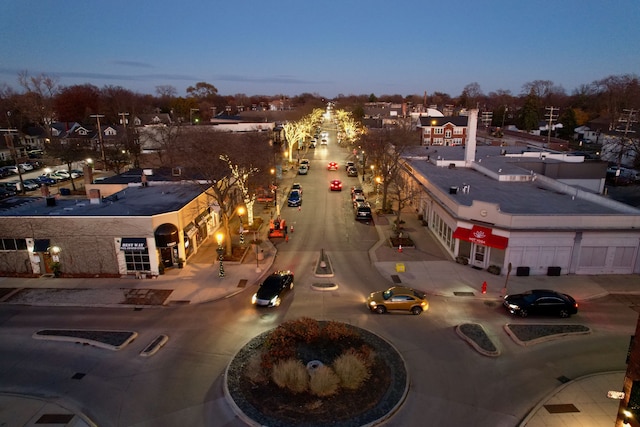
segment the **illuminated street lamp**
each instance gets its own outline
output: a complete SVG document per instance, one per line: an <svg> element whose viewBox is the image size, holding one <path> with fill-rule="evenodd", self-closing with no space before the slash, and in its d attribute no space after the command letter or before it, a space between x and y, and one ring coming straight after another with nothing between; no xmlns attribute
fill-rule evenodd
<svg viewBox="0 0 640 427"><path fill-rule="evenodd" d="M280 213L277 198L277 188L278 190L277 180L276 169L271 167L270 172L273 177L272 180L272 185L274 197L274 205L276 209L276 216L279 217Z"/></svg>
<svg viewBox="0 0 640 427"><path fill-rule="evenodd" d="M362 159L363 167L362 180L363 184L365 182L366 164L366 157L365 152L366 151L362 150Z"/></svg>
<svg viewBox="0 0 640 427"><path fill-rule="evenodd" d="M246 212L243 206L239 206L241 207L238 207L238 214L240 221L239 231L240 239L240 244L244 246L244 232L242 215Z"/></svg>
<svg viewBox="0 0 640 427"><path fill-rule="evenodd" d="M377 185L376 186L376 205L377 207L379 203L379 199L380 185L382 181L382 179L380 176L376 176L375 181Z"/></svg>
<svg viewBox="0 0 640 427"><path fill-rule="evenodd" d="M218 245L217 252L219 260L219 277L224 277L225 275L223 263L224 253L224 249L222 245L224 237L223 233L219 232L215 235Z"/></svg>

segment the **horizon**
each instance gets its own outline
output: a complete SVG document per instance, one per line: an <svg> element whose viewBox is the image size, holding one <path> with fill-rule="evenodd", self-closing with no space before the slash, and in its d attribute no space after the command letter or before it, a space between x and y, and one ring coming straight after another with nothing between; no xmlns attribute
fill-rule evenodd
<svg viewBox="0 0 640 427"><path fill-rule="evenodd" d="M152 8L122 0L111 1L108 8L88 6L79 0L68 0L63 8L53 0L8 1L0 5L0 14L8 18L0 30L4 43L0 44L0 83L19 90L18 73L26 70L31 77L43 74L57 78L60 86L91 84L97 87L120 86L135 93L156 95L156 86L174 86L178 96L186 96L186 88L202 81L214 85L221 96L293 96L308 93L331 99L343 96L428 95L438 92L457 98L467 84L478 83L484 94L507 90L514 96L522 95L522 85L537 80L549 80L569 94L581 87L610 76L639 74L640 58L626 41L638 39L640 8L631 0L622 0L616 8L595 0L556 2L540 0L513 7L511 2L496 0L490 6L461 0L453 10L438 6L436 12L417 0L399 6L379 0L367 3L366 9L355 2L328 1L308 4L285 0L277 7L251 0L243 3L242 9L230 4L184 3L178 8L166 0L158 0Z"/></svg>

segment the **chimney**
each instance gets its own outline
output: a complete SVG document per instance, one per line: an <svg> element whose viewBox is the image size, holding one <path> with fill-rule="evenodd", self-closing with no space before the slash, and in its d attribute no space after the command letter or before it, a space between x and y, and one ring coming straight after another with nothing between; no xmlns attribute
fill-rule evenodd
<svg viewBox="0 0 640 427"><path fill-rule="evenodd" d="M98 189L90 189L89 191L89 195L90 203L93 204L99 204L101 203L100 190Z"/></svg>
<svg viewBox="0 0 640 427"><path fill-rule="evenodd" d="M84 182L85 186L87 186L93 183L93 169L90 165L86 164L83 167L84 178Z"/></svg>
<svg viewBox="0 0 640 427"><path fill-rule="evenodd" d="M475 161L476 142L476 138L478 117L478 109L471 109L468 114L467 133L467 139L465 147L465 162L468 164Z"/></svg>

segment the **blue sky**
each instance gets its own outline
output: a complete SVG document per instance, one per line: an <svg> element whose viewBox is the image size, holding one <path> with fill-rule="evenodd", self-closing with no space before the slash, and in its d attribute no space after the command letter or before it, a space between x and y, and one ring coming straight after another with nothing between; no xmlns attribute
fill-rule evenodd
<svg viewBox="0 0 640 427"><path fill-rule="evenodd" d="M312 93L331 98L341 94L405 95L441 92L457 97L468 83L478 82L484 94L501 89L520 95L523 84L535 80L550 80L570 93L577 87L611 75L640 74L640 2L636 0L551 0L505 1L501 0L440 2L426 0L384 1L326 0L236 1L192 0L178 1L156 0L152 2L124 0L3 0L0 5L0 81L17 89L17 73L25 69L31 76L44 73L58 77L60 85L85 84L121 86L136 92L154 94L157 85L172 85L182 97L187 86L203 81L213 84L221 95L293 95Z"/></svg>

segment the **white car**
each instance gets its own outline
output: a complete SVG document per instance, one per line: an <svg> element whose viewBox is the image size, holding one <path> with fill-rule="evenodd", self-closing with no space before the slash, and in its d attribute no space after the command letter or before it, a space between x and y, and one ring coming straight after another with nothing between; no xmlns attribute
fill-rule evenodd
<svg viewBox="0 0 640 427"><path fill-rule="evenodd" d="M34 169L33 165L32 165L29 163L23 163L19 164L20 169L21 168L25 171L29 171Z"/></svg>
<svg viewBox="0 0 640 427"><path fill-rule="evenodd" d="M307 175L309 169L308 166L303 164L304 165L300 165L298 169L298 174L301 175Z"/></svg>

